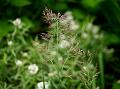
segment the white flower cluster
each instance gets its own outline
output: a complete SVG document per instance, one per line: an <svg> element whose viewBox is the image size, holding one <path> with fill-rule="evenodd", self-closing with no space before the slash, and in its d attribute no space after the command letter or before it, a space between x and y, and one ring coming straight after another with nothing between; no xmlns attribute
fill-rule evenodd
<svg viewBox="0 0 120 89"><path fill-rule="evenodd" d="M13 41L9 40L11 41L8 41L8 46L12 46L13 45Z"/></svg>
<svg viewBox="0 0 120 89"><path fill-rule="evenodd" d="M66 16L64 20L60 21L63 25L64 24L68 23L69 25L69 29L72 30L77 30L79 28L79 24L75 21L72 15L72 12L68 11L64 14Z"/></svg>
<svg viewBox="0 0 120 89"><path fill-rule="evenodd" d="M35 64L30 64L28 67L28 73L31 75L35 75L37 73L39 69L37 65ZM19 60L16 60L15 63L17 67L21 67L23 65L23 61Z"/></svg>
<svg viewBox="0 0 120 89"><path fill-rule="evenodd" d="M83 30L85 31L83 31L81 36L86 39L90 37L91 36L95 38L96 39L103 37L102 36L102 34L98 34L99 30L99 27L95 25L92 24L92 22L90 22L86 25L86 29Z"/></svg>
<svg viewBox="0 0 120 89"><path fill-rule="evenodd" d="M89 31L90 31L94 34L98 33L99 29L99 27L95 25L92 24L92 22L89 22L86 27L86 30Z"/></svg>
<svg viewBox="0 0 120 89"><path fill-rule="evenodd" d="M23 24L20 18L16 18L13 22L12 20L13 25L18 28L21 29L23 26Z"/></svg>
<svg viewBox="0 0 120 89"><path fill-rule="evenodd" d="M22 67L23 63L21 60L16 60L15 62L16 66L20 67L21 65Z"/></svg>
<svg viewBox="0 0 120 89"><path fill-rule="evenodd" d="M22 53L23 57L28 57L28 53L26 52L24 52Z"/></svg>
<svg viewBox="0 0 120 89"><path fill-rule="evenodd" d="M72 15L72 12L68 11L64 14L65 15L65 19L64 19L60 21L61 22L61 24L66 25L67 26L66 24L68 24L69 27L68 26L69 30L71 30L74 31L77 30L79 28L79 24L75 21ZM71 38L71 39L68 39L69 37L66 37L66 35L63 34L60 34L60 43L59 43L59 48L66 48L71 46L71 41L72 43L72 44L75 39L73 39ZM71 39L72 39L72 40Z"/></svg>
<svg viewBox="0 0 120 89"><path fill-rule="evenodd" d="M28 66L28 72L32 75L36 74L37 73L39 69L37 65L36 64L32 64Z"/></svg>
<svg viewBox="0 0 120 89"><path fill-rule="evenodd" d="M61 40L60 44L59 45L60 48L66 48L70 46L70 42L66 40Z"/></svg>
<svg viewBox="0 0 120 89"><path fill-rule="evenodd" d="M41 82L37 83L37 89L44 89L44 85L45 87L45 89L49 89L49 83L47 82Z"/></svg>

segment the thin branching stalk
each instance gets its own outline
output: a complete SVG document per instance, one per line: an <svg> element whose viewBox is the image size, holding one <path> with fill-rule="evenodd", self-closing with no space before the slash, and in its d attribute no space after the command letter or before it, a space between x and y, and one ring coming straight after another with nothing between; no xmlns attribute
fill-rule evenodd
<svg viewBox="0 0 120 89"><path fill-rule="evenodd" d="M99 61L100 73L101 85L101 89L105 89L104 86L104 71L103 58L103 53L101 51L98 56Z"/></svg>

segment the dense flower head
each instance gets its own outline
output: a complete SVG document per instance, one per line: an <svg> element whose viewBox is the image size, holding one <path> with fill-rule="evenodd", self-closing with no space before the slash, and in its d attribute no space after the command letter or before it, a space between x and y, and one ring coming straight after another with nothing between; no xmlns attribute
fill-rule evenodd
<svg viewBox="0 0 120 89"><path fill-rule="evenodd" d="M13 45L13 41L9 40L11 41L8 41L8 46L9 46Z"/></svg>
<svg viewBox="0 0 120 89"><path fill-rule="evenodd" d="M22 53L23 57L28 57L28 53L26 52L24 52Z"/></svg>
<svg viewBox="0 0 120 89"><path fill-rule="evenodd" d="M13 25L18 28L21 29L23 26L22 22L20 18L16 18L16 19L12 21Z"/></svg>
<svg viewBox="0 0 120 89"><path fill-rule="evenodd" d="M58 20L62 20L66 17L63 15L62 15L59 13L56 14L51 11L53 10L51 10L46 7L44 11L43 12L44 17L43 15L43 17L45 22L48 23L52 23L57 20L60 21Z"/></svg>
<svg viewBox="0 0 120 89"><path fill-rule="evenodd" d="M73 31L78 29L79 28L79 24L75 21L72 15L72 12L70 11L66 11L68 12L65 12L64 16L65 14L65 18L64 19L60 21L62 25L67 26L66 28L69 28L69 30L73 30Z"/></svg>
<svg viewBox="0 0 120 89"><path fill-rule="evenodd" d="M49 83L47 82L40 82L38 83L37 84L37 89L45 89L43 88L48 89L49 89Z"/></svg>
<svg viewBox="0 0 120 89"><path fill-rule="evenodd" d="M20 60L16 60L15 62L16 66L20 66L19 67L23 65L23 62Z"/></svg>
<svg viewBox="0 0 120 89"><path fill-rule="evenodd" d="M36 64L32 64L28 66L28 70L31 75L33 75L37 73L39 69L37 65Z"/></svg>

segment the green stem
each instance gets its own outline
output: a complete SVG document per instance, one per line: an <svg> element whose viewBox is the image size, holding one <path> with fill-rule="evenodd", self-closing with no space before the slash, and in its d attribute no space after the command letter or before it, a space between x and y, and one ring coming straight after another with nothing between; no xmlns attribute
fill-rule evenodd
<svg viewBox="0 0 120 89"><path fill-rule="evenodd" d="M56 26L56 30L57 42L57 52L58 50L59 38L59 23L57 19Z"/></svg>
<svg viewBox="0 0 120 89"><path fill-rule="evenodd" d="M96 79L94 79L92 85L92 89L95 89L96 87Z"/></svg>
<svg viewBox="0 0 120 89"><path fill-rule="evenodd" d="M100 88L101 86L101 89L105 89L104 86L104 70L103 57L103 53L101 51L98 56L99 62L100 74L100 78L101 84Z"/></svg>
<svg viewBox="0 0 120 89"><path fill-rule="evenodd" d="M57 19L56 26L56 38L57 48L57 52L58 54L58 50L59 38L59 34L58 32L59 28L59 24ZM58 55L57 53L57 57L58 59ZM59 70L59 68L57 69ZM59 71L57 72L59 73Z"/></svg>
<svg viewBox="0 0 120 89"><path fill-rule="evenodd" d="M57 43L56 41L57 45L57 53L59 52L58 51L59 47L58 49L59 43L59 20L57 20L56 25L56 37L57 35L56 39ZM57 67L58 77L61 84L62 82L60 78L60 69L58 65ZM58 55L58 54L57 55L57 60L59 56Z"/></svg>
<svg viewBox="0 0 120 89"><path fill-rule="evenodd" d="M15 36L17 32L17 28L15 26L14 32L12 34L12 38L14 38L14 36Z"/></svg>
<svg viewBox="0 0 120 89"><path fill-rule="evenodd" d="M43 89L45 89L45 85L44 74L43 75Z"/></svg>

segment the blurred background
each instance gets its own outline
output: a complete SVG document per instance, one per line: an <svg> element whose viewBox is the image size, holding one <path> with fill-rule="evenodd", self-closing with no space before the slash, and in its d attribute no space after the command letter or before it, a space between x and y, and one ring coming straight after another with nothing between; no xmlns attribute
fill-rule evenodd
<svg viewBox="0 0 120 89"><path fill-rule="evenodd" d="M46 29L47 25L43 23L42 13L45 7L47 7L57 13L59 12L62 14L66 12L67 11L71 11L74 18L77 21L81 24L84 24L84 21L88 19L91 21L92 20L93 25L95 25L99 26L100 30L104 35L104 39L102 40L103 44L107 49L106 49L108 53L112 52L110 55L104 54L102 47L98 50L102 50L103 54L102 53L103 71L104 74L102 75L104 79L104 83L105 89L120 89L120 44L120 0L0 0L0 39L4 37L8 32L12 31L8 22L8 20L12 20L16 18L25 18L27 22L32 24L32 28L30 29L30 33L33 37ZM98 78L98 85L101 86L101 83L99 78L101 75ZM95 44L95 46L99 46L101 44ZM98 72L100 69L98 66ZM98 65L99 66L99 62Z"/></svg>

